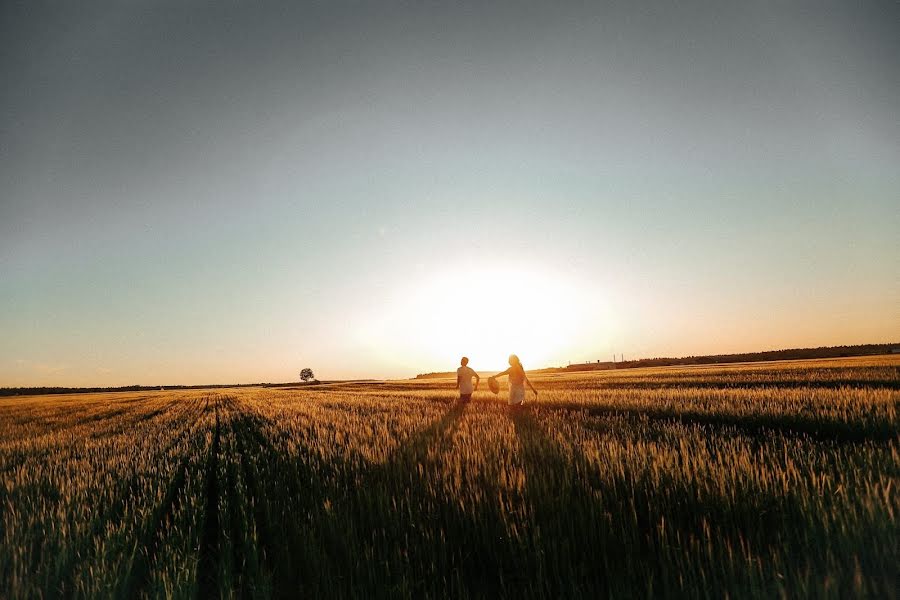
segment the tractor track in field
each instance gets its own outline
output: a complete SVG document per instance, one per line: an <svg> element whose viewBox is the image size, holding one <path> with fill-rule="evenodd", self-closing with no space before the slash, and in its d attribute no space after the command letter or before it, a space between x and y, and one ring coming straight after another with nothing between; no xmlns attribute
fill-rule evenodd
<svg viewBox="0 0 900 600"><path fill-rule="evenodd" d="M212 445L206 463L204 481L206 515L199 542L198 598L217 597L227 592L241 598L255 597L271 585L270 594L275 597L293 597L303 589L304 530L291 513L281 494L294 499L304 497L294 463L287 460L260 429L266 420L257 415L249 414L230 397L215 399L216 423ZM220 573L230 559L231 589L223 589ZM237 481L244 483L246 497L241 499ZM234 456L225 456L223 448L223 440ZM246 519L240 515L240 506L247 508ZM250 533L255 528L257 538L252 543ZM284 487L284 491L269 488L273 484ZM220 478L220 466L224 464L224 479ZM250 544L255 544L254 552L248 552Z"/></svg>
<svg viewBox="0 0 900 600"><path fill-rule="evenodd" d="M219 481L217 473L221 451L222 423L220 412L220 399L207 397L202 407L198 398L197 405L202 416L212 409L215 413L215 425L212 443L203 468L205 499L205 518L199 542L198 586L198 598L214 597L217 593L220 547L218 506L220 497ZM167 488L163 499L146 519L141 527L134 561L120 590L120 597L136 597L145 592L157 553L164 545L168 521L178 510L183 500L182 494L191 469L191 454L182 458ZM171 443L168 448L175 446L187 436L197 435L195 430L186 429L184 433Z"/></svg>
<svg viewBox="0 0 900 600"><path fill-rule="evenodd" d="M182 502L181 493L186 483L190 460L190 456L184 456L180 462L175 474L169 484L162 502L154 509L141 528L141 534L136 546L138 550L134 561L123 586L121 597L128 598L137 597L139 591L146 587L150 575L151 567L161 546L168 528L166 524L170 517L176 513Z"/></svg>
<svg viewBox="0 0 900 600"><path fill-rule="evenodd" d="M191 454L183 456L168 485L163 499L143 523L140 536L136 546L138 549L135 560L122 588L121 597L131 598L137 596L146 586L149 580L152 567L159 550L163 545L167 530L166 523L178 510L182 502L182 492L187 481L190 468ZM171 407L175 402L167 404L165 408ZM208 408L208 399L204 411ZM153 412L160 413L161 409Z"/></svg>
<svg viewBox="0 0 900 600"><path fill-rule="evenodd" d="M110 424L108 429L98 428L90 433L90 439L107 439L111 436L120 435L134 427L152 427L152 421L165 414L180 401L176 399L159 408L147 413L138 414L135 418L129 420L124 424ZM26 454L8 454L0 460L0 473L6 473L14 470L28 462L39 463L46 457L58 452L58 447L52 446L43 450ZM34 437L47 436L46 432ZM190 403L184 406L191 407Z"/></svg>
<svg viewBox="0 0 900 600"><path fill-rule="evenodd" d="M127 506L127 495L134 487L142 475L135 473L128 480L127 484L122 487L127 492L121 495L103 511L94 521L86 537L91 539L101 535L107 523L111 521L118 521L126 514ZM69 589L67 584L71 584L78 561L76 555L70 555L61 567L59 572L68 574L63 578L63 587L59 591L62 596L72 594L74 590ZM179 435L172 438L161 451L158 455L163 456L185 439L193 435L192 428L186 428ZM193 402L185 406L184 411L185 416L191 414L199 405L199 400L195 407ZM130 574L125 586L133 585L132 578ZM185 465L180 464L179 470ZM179 471L176 469L176 478Z"/></svg>
<svg viewBox="0 0 900 600"><path fill-rule="evenodd" d="M113 436L133 433L135 428L150 426L154 420L168 413L172 407L183 401L178 398L174 399L158 408L152 410L146 413L134 413L128 412L128 418L123 417L120 423L114 423L109 426L109 429L99 429L91 433L90 437L96 439L103 439Z"/></svg>

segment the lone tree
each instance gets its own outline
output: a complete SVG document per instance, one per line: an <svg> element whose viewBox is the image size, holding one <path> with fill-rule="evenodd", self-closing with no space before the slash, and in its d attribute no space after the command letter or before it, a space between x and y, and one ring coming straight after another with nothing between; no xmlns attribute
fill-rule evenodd
<svg viewBox="0 0 900 600"><path fill-rule="evenodd" d="M303 368L300 374L301 381L307 382L314 379L314 375L311 368Z"/></svg>

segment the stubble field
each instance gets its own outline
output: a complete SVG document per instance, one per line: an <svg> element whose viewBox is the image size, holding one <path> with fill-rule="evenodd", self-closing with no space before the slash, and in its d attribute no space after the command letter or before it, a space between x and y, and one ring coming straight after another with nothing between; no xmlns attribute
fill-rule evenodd
<svg viewBox="0 0 900 600"><path fill-rule="evenodd" d="M830 596L897 597L900 540L897 487L900 474L900 357L869 358L617 371L535 377L541 400L515 412L485 390L468 405L458 405L452 380L438 380L222 390L22 397L0 399L0 540L0 597L261 597L332 596L453 597Z"/></svg>

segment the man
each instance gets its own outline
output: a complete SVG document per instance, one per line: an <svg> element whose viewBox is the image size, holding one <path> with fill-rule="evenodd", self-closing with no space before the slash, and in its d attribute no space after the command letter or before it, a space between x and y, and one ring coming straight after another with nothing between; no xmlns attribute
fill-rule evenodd
<svg viewBox="0 0 900 600"><path fill-rule="evenodd" d="M480 379L479 375L472 369L467 366L469 361L468 357L462 357L461 362L461 366L457 371L457 385L460 395L460 402L464 403L469 402L474 391L477 390ZM472 378L475 377L475 383L473 388Z"/></svg>

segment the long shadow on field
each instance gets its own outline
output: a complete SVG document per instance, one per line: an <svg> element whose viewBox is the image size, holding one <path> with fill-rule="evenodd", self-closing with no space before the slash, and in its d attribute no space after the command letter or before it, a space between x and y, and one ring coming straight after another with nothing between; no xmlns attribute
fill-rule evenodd
<svg viewBox="0 0 900 600"><path fill-rule="evenodd" d="M271 439L277 428L258 416L241 413L233 423L252 516L248 525L231 518L231 540L244 540L247 572L235 575L230 591L241 597L264 595L295 598L298 594L375 597L459 595L476 588L492 595L503 590L498 574L518 567L496 550L506 531L495 506L489 502L489 511L459 505L458 499L447 495L441 476L448 472L442 458L468 406L454 404L444 415L403 442L383 463L374 465L361 459L343 460L323 457L313 448L297 448L298 454L283 451L285 440ZM250 527L253 536L239 529Z"/></svg>
<svg viewBox="0 0 900 600"><path fill-rule="evenodd" d="M525 488L522 500L526 507L522 541L525 551L520 578L514 584L530 595L576 597L607 592L606 574L617 567L615 557L607 554L608 543L602 510L588 486L583 485L584 474L577 463L553 440L546 434L528 407L510 409L510 415L520 447L520 459L525 472Z"/></svg>
<svg viewBox="0 0 900 600"><path fill-rule="evenodd" d="M344 465L352 474L352 483L343 485L335 496L337 500L326 524L332 528L331 539L341 539L341 544L331 547L334 557L353 565L347 591L353 596L437 596L454 587L453 577L459 578L461 571L476 577L477 566L471 545L454 546L454 541L460 541L459 531L476 529L454 498L445 496L440 476L445 465L440 461L468 407L464 404L454 404L441 418L413 434L382 463L375 465Z"/></svg>
<svg viewBox="0 0 900 600"><path fill-rule="evenodd" d="M361 462L326 459L309 448L299 448L299 454L284 451L294 443L289 438L277 439L280 430L260 416L236 410L231 426L240 463L240 474L226 471L229 514L224 517L224 526L229 528L233 556L220 557L234 569L228 591L242 597L265 595L294 598L300 593L318 594L354 590L361 594L378 579L380 569L386 565L374 556L391 550L379 546L379 532L399 523L398 511L407 511L401 533L408 536L410 515L421 507L413 494L399 498L390 496L398 490L417 490L424 487L415 480L422 476L429 451L445 441L467 409L464 405L455 405L442 417L426 428L414 434L381 465L371 466ZM241 498L232 482L242 480L248 498ZM250 522L236 511L244 505Z"/></svg>
<svg viewBox="0 0 900 600"><path fill-rule="evenodd" d="M468 463L455 454L481 444L453 446L456 431L466 412L480 405L452 405L445 414L404 441L382 464L372 464L353 454L343 460L330 451L320 452L308 438L295 439L276 423L246 411L236 411L232 424L241 469L224 485L225 505L246 507L219 519L234 544L221 558L232 579L221 584L220 592L242 597L314 595L384 597L608 596L647 591L649 579L673 592L690 568L711 568L695 558L697 544L718 556L745 543L764 556L767 546L779 544L779 528L798 519L793 501L747 490L745 503L737 505L724 496L698 497L690 481L674 473L657 476L639 469L641 462L619 456L621 470L602 473L573 447L567 447L550 435L540 417L542 405L496 418L511 419L519 444L518 462L525 473L524 490L510 492L474 473L453 474ZM732 570L700 573L730 586L749 582L737 556ZM669 542L680 535L681 545Z"/></svg>
<svg viewBox="0 0 900 600"><path fill-rule="evenodd" d="M234 574L229 586L237 589L220 589L222 597L233 593L242 598L260 596L292 597L303 591L303 581L310 579L308 569L315 569L314 546L302 525L309 517L322 495L306 461L292 460L268 434L266 421L255 415L240 413L229 424L239 458L239 473L228 471L227 506L231 512L226 519L233 546L231 556L222 556L222 560L231 559L242 568ZM246 560L257 571L247 578L242 572ZM234 511L243 502L247 513L246 519L240 519ZM233 483L239 476L243 482L247 498L241 498L241 491Z"/></svg>
<svg viewBox="0 0 900 600"><path fill-rule="evenodd" d="M204 482L205 505L204 510L205 517L199 543L198 582L199 595L203 598L210 598L215 596L217 591L218 568L220 545L219 511L218 510L220 491L218 471L222 433L222 426L219 407L219 401L217 397L214 401L215 424L212 443L205 467Z"/></svg>
<svg viewBox="0 0 900 600"><path fill-rule="evenodd" d="M443 444L458 424L467 409L467 404L456 403L444 415L429 426L413 434L406 443L396 448L390 457L385 461L384 465L394 465L398 463L412 463L416 464L424 460L429 450L437 445Z"/></svg>
<svg viewBox="0 0 900 600"><path fill-rule="evenodd" d="M885 422L872 422L864 424L842 422L825 417L785 415L741 415L638 407L606 406L591 406L582 404L562 402L549 402L540 405L542 409L581 412L593 416L625 416L663 422L705 426L715 428L729 428L748 435L764 435L770 433L777 433L787 436L804 436L815 440L851 443L874 441L889 441L898 438L897 424Z"/></svg>
<svg viewBox="0 0 900 600"><path fill-rule="evenodd" d="M671 571L671 565L681 563L685 569L708 568L703 561L746 544L759 557L780 546L784 528L804 518L802 507L792 497L778 498L760 489L734 490L744 500L739 503L722 496L698 496L693 484L676 473L655 474L639 469L639 459L619 457L621 468L603 474L573 447L567 451L550 436L530 407L510 413L519 442L526 482L523 501L528 508L528 519L522 524L527 533L522 542L527 549L524 571L532 581L519 581L525 593L554 597L600 596L650 593L647 582L653 580L673 594L687 572ZM705 577L720 578L722 586L733 585L747 575L736 560L729 571L707 572ZM716 550L703 558L695 557L687 543L690 539ZM672 544L674 538L684 542Z"/></svg>

